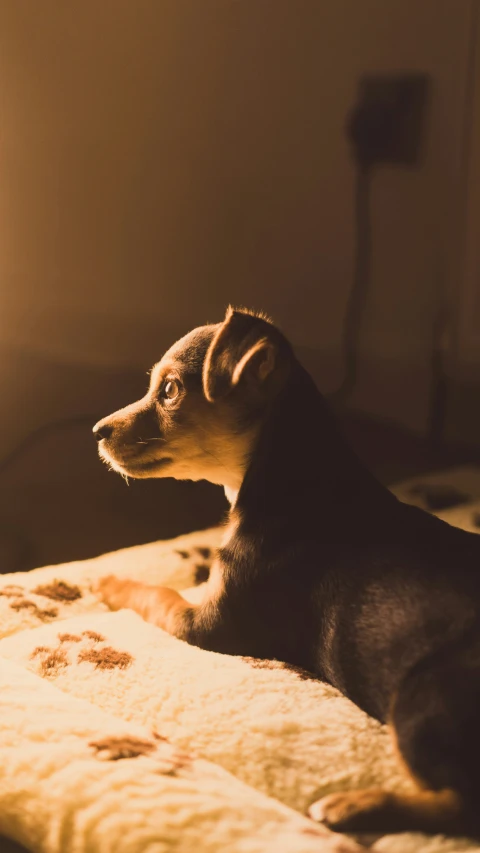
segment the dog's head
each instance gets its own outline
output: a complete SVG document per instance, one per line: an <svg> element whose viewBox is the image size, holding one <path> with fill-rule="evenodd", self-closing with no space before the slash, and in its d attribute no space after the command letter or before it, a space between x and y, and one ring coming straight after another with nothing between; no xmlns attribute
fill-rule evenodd
<svg viewBox="0 0 480 853"><path fill-rule="evenodd" d="M276 327L263 316L229 308L223 323L198 327L174 344L152 370L149 389L143 398L98 422L93 431L99 442L99 454L114 470L133 478L163 477L197 480L205 479L237 491L242 481L260 429L272 401L284 385L294 360L290 345Z"/></svg>

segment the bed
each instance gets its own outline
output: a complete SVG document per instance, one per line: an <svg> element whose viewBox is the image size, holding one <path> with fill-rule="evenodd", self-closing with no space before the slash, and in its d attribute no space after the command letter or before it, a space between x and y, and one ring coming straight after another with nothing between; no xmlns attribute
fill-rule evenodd
<svg viewBox="0 0 480 853"><path fill-rule="evenodd" d="M0 577L0 834L37 853L162 853L166 851L227 853L348 853L367 849L382 853L451 853L480 850L473 841L415 834L348 837L330 832L306 818L306 809L311 801L335 791L378 784L405 790L411 785L398 769L388 731L329 686L272 661L229 657L193 648L143 621L131 611L109 612L91 591L96 579L110 573L174 587L195 601L222 532L217 528L80 561ZM422 486L455 488L460 495L456 505L436 513L453 523L476 531L480 504L480 471L459 469L397 486L394 490L401 499L423 504Z"/></svg>

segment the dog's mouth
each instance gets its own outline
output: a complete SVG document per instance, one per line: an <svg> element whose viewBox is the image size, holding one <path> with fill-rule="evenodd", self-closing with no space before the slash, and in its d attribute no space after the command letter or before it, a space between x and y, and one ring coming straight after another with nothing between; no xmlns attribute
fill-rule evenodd
<svg viewBox="0 0 480 853"><path fill-rule="evenodd" d="M173 458L168 456L162 458L141 462L143 461L135 461L126 463L122 463L122 467L127 475L134 477L138 474L143 474L162 469L173 462Z"/></svg>
<svg viewBox="0 0 480 853"><path fill-rule="evenodd" d="M110 467L122 475L134 478L143 478L153 476L161 471L173 462L172 456L164 456L152 459L144 459L140 456L132 456L125 458L119 458L100 446L99 451L100 456L106 463Z"/></svg>

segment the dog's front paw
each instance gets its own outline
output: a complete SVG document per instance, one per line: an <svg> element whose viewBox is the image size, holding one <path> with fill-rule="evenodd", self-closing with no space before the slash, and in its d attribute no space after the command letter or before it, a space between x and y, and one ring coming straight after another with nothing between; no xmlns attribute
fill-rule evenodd
<svg viewBox="0 0 480 853"><path fill-rule="evenodd" d="M113 575L111 575L100 578L95 587L94 591L103 602L112 610L117 610L128 607L135 587L135 581L119 578Z"/></svg>
<svg viewBox="0 0 480 853"><path fill-rule="evenodd" d="M369 831L373 829L379 818L382 814L388 801L388 794L380 789L366 789L332 794L321 799L311 805L308 810L309 816L314 820L323 824L334 831L351 832Z"/></svg>

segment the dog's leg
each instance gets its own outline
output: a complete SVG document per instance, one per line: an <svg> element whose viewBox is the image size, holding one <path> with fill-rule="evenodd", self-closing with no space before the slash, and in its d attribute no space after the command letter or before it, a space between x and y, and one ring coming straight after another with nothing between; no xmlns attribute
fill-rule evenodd
<svg viewBox="0 0 480 853"><path fill-rule="evenodd" d="M147 585L136 581L109 576L100 579L96 586L95 591L104 602L113 610L128 608L134 610L146 621L158 626L172 635L189 643L205 649L232 654L247 654L247 649L229 615L221 606L223 584L221 567L218 561L213 561L209 579L206 583L202 602L198 605L189 602L177 591L164 587Z"/></svg>
<svg viewBox="0 0 480 853"><path fill-rule="evenodd" d="M418 663L404 677L393 700L390 718L391 729L400 762L418 787L418 791L411 794L392 793L377 789L339 793L324 798L311 807L311 815L332 828L345 831L395 832L404 831L422 831L430 833L467 834L478 836L480 828L478 805L480 801L480 781L478 771L480 760L480 728L478 723L480 704L480 637L467 636L449 644Z"/></svg>
<svg viewBox="0 0 480 853"><path fill-rule="evenodd" d="M195 612L197 608L189 603L176 591L165 587L151 586L132 580L118 578L114 576L108 576L100 579L95 590L101 599L113 610L128 608L134 610L147 621L156 625L176 637L188 640Z"/></svg>
<svg viewBox="0 0 480 853"><path fill-rule="evenodd" d="M420 791L410 794L398 794L375 788L333 794L323 798L309 807L309 814L315 820L323 822L329 828L337 831L351 832L393 833L405 831L414 831L430 833L456 833L465 830L463 804L459 795L450 790L438 791Z"/></svg>

